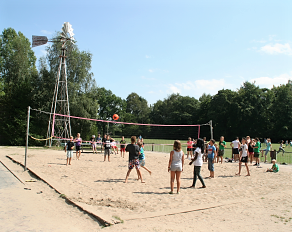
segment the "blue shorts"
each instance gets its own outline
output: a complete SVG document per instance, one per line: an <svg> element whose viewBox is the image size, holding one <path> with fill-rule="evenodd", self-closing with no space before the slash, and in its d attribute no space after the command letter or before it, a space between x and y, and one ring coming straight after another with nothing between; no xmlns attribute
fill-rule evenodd
<svg viewBox="0 0 292 232"><path fill-rule="evenodd" d="M214 167L213 158L208 158L208 170L214 172Z"/></svg>
<svg viewBox="0 0 292 232"><path fill-rule="evenodd" d="M139 158L139 163L141 167L144 167L145 165L145 159L140 160Z"/></svg>

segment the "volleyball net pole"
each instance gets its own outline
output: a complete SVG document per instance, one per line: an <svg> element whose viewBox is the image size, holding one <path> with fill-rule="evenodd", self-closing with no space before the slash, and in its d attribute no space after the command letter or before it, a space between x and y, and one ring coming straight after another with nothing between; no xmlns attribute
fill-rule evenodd
<svg viewBox="0 0 292 232"><path fill-rule="evenodd" d="M30 106L28 106L27 122L26 138L26 142L25 153L24 170L25 172L27 169L27 159L28 143L29 130L30 114Z"/></svg>

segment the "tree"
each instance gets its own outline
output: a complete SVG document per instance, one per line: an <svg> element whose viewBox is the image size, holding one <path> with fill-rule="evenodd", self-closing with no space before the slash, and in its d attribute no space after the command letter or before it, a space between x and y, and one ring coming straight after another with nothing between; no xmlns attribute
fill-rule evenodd
<svg viewBox="0 0 292 232"><path fill-rule="evenodd" d="M6 94L1 99L0 104L1 112L0 116L1 124L0 128L1 132L1 143L8 145L23 145L25 141L26 122L27 114L27 107L32 103L32 80L37 77L37 72L35 64L36 60L34 53L31 49L29 40L20 32L17 33L13 28L7 28L9 29L4 29L0 37L0 81L3 85L2 91Z"/></svg>

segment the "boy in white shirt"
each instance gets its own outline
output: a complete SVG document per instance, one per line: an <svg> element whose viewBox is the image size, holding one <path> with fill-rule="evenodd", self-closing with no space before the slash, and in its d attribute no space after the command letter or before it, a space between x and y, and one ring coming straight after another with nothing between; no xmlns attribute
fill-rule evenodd
<svg viewBox="0 0 292 232"><path fill-rule="evenodd" d="M247 170L247 174L248 172L247 176L251 176L250 175L249 169L247 164L248 160L248 146L246 142L247 142L245 137L242 138L242 143L240 155L239 160L239 173L235 174L239 176L240 176L241 170L241 166L242 162L245 163L246 168Z"/></svg>

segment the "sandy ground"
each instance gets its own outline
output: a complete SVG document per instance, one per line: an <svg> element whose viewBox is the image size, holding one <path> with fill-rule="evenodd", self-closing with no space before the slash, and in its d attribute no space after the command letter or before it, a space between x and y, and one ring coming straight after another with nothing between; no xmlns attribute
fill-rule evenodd
<svg viewBox="0 0 292 232"><path fill-rule="evenodd" d="M169 175L167 169L169 154L146 152L146 165L152 172L151 176L142 168L142 173L146 183L142 184L136 180L137 174L133 170L127 184L123 183L127 170L128 155L124 159L117 155L111 155L111 162L103 162L103 154L82 153L80 161L73 159L71 166L66 166L66 152L44 149L29 149L27 164L30 168L68 197L108 221L113 222L124 222L105 228L97 227L98 223L83 215L78 218L76 210L62 202L51 201L52 208L56 203L56 214L61 212L62 208L68 207L69 214L73 213L77 218L73 220L80 226L75 227L76 231L91 231L95 230L110 231L226 231L292 231L292 166L280 166L280 173L266 173L266 168L272 164L262 164L262 168L250 167L251 177L246 177L246 168L242 167L242 177L234 176L238 169L238 163L231 163L215 164L215 179L204 179L207 189L198 189L202 184L198 181L195 189L187 188L192 184L193 167L185 163L184 171L182 175L181 194L167 194L170 190ZM1 147L1 160L6 154L21 162L24 163L24 148L10 147ZM46 190L46 194L39 194L34 197L55 199L59 196L53 191ZM36 191L44 191L42 185L37 182L26 182L28 186ZM202 176L207 177L209 173L205 162L202 168ZM62 224L72 225L71 221L67 221ZM23 171L18 170L18 175L24 175ZM61 208L58 204L65 205ZM5 162L11 162L6 158Z"/></svg>

